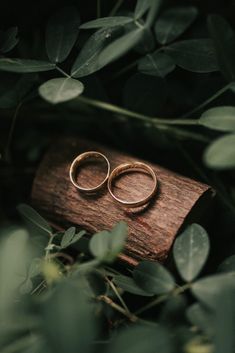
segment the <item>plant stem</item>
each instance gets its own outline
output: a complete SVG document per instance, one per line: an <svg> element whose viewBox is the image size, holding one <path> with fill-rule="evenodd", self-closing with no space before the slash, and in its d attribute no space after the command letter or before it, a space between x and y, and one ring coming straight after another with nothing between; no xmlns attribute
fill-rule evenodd
<svg viewBox="0 0 235 353"><path fill-rule="evenodd" d="M50 253L50 248L49 248L53 241L54 237L54 235L50 235L50 237L46 248L45 259L47 261L51 260L50 259L50 255L49 257Z"/></svg>
<svg viewBox="0 0 235 353"><path fill-rule="evenodd" d="M188 283L180 287L176 288L170 293L164 294L158 297L152 301L135 312L134 314L137 315L141 314L146 311L159 304L163 302L172 296L176 296L182 293L191 287L191 283Z"/></svg>
<svg viewBox="0 0 235 353"><path fill-rule="evenodd" d="M18 114L20 109L22 105L22 102L20 102L17 106L14 113L11 124L10 129L8 136L6 145L4 155L5 160L9 162L10 162L11 159L10 150L11 145L14 131Z"/></svg>
<svg viewBox="0 0 235 353"><path fill-rule="evenodd" d="M68 78L71 78L71 76L65 72L65 71L60 68L61 67L56 66L56 70L60 72L62 75Z"/></svg>
<svg viewBox="0 0 235 353"><path fill-rule="evenodd" d="M115 15L118 10L122 4L124 0L118 0L111 11L110 12L108 16L110 17Z"/></svg>
<svg viewBox="0 0 235 353"><path fill-rule="evenodd" d="M198 125L198 120L196 119L164 119L153 117L151 117L131 111L109 103L89 98L82 96L81 96L76 99L88 105L98 108L113 112L114 113L119 114L140 120L144 122L149 123L152 125L158 124L169 125Z"/></svg>
<svg viewBox="0 0 235 353"><path fill-rule="evenodd" d="M135 315L128 312L123 308L119 305L113 301L108 297L104 295L102 295L97 298L97 299L104 302L110 306L115 310L119 312L125 316L131 321L134 322L138 321L138 317Z"/></svg>
<svg viewBox="0 0 235 353"><path fill-rule="evenodd" d="M231 88L232 84L235 84L233 83L229 83L221 89L216 92L216 93L199 105L187 113L182 116L182 119L188 118L190 116L199 111L203 108L209 104L224 93Z"/></svg>
<svg viewBox="0 0 235 353"><path fill-rule="evenodd" d="M120 295L117 289L113 283L113 282L108 279L108 277L105 277L105 279L109 284L111 288L119 300L125 310L130 314L132 313L130 311L123 299Z"/></svg>

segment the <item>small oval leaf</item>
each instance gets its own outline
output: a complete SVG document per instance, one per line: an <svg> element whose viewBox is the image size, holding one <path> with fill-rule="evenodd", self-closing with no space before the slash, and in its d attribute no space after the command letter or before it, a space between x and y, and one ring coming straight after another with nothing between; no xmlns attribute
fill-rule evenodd
<svg viewBox="0 0 235 353"><path fill-rule="evenodd" d="M133 278L126 276L122 275L118 275L113 278L114 283L119 287L125 291L132 294L143 296L153 296L153 294L145 291L137 285L133 279Z"/></svg>
<svg viewBox="0 0 235 353"><path fill-rule="evenodd" d="M138 70L143 73L149 75L155 76L164 77L169 73L175 69L175 65L174 62L171 57L163 53L156 52L152 54L147 54L146 56L139 60L138 65Z"/></svg>
<svg viewBox="0 0 235 353"><path fill-rule="evenodd" d="M51 62L57 63L65 60L69 54L76 41L78 35L80 20L78 13L75 7L72 6L61 9L54 14L49 21L46 30L46 48L48 56Z"/></svg>
<svg viewBox="0 0 235 353"><path fill-rule="evenodd" d="M219 107L211 108L202 114L199 120L199 124L200 124L211 129L222 131L228 131L235 132L235 107L229 106L223 106Z"/></svg>
<svg viewBox="0 0 235 353"><path fill-rule="evenodd" d="M157 21L155 27L155 32L158 42L164 45L174 40L178 37L193 23L196 18L198 14L198 9L192 6L186 7L174 7L167 10L163 13Z"/></svg>
<svg viewBox="0 0 235 353"><path fill-rule="evenodd" d="M174 280L170 273L163 266L156 262L143 261L135 268L133 273L133 277L138 286L140 286L143 290L152 294L162 294L167 293L173 290L175 285Z"/></svg>
<svg viewBox="0 0 235 353"><path fill-rule="evenodd" d="M175 63L180 67L186 70L194 72L203 73L218 71L218 65L214 47L212 41L209 39L202 38L204 39L193 39L181 41L172 44L165 48L165 52L172 57Z"/></svg>
<svg viewBox="0 0 235 353"><path fill-rule="evenodd" d="M210 15L208 18L208 28L211 36L213 40L216 52L218 62L220 70L226 79L230 82L235 81L235 33L230 25L225 19L218 15Z"/></svg>
<svg viewBox="0 0 235 353"><path fill-rule="evenodd" d="M71 78L56 78L48 81L43 84L39 87L39 92L41 96L42 97L49 102L53 104L55 104L67 101L75 98L81 94L83 92L84 88L83 84L79 81Z"/></svg>
<svg viewBox="0 0 235 353"><path fill-rule="evenodd" d="M230 134L224 136L217 139L209 145L205 151L203 156L205 164L209 167L213 169L222 170L235 168L235 134Z"/></svg>
<svg viewBox="0 0 235 353"><path fill-rule="evenodd" d="M176 265L179 272L181 276L185 281L189 282L196 278L200 272L204 265L207 259L209 251L209 239L207 233L204 228L197 224L192 224L177 238L174 244L173 252Z"/></svg>

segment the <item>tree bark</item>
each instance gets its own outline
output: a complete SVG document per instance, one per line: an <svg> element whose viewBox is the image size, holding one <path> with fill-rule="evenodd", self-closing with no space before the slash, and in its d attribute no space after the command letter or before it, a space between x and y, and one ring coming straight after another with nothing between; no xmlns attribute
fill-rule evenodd
<svg viewBox="0 0 235 353"><path fill-rule="evenodd" d="M67 226L72 224L91 233L111 228L120 220L127 222L129 230L128 237L125 249L119 259L133 266L143 259L164 262L168 256L174 240L180 229L189 222L197 221L200 216L209 206L213 193L210 186L177 174L155 164L150 163L90 141L76 138L62 138L53 144L47 152L38 169L32 188L32 201L35 208L46 215L49 220L60 226ZM94 150L101 152L109 159L112 169L122 163L132 161L141 161L150 165L156 173L158 180L158 190L156 196L147 206L136 209L127 209L116 203L109 194L106 187L99 193L92 195L88 195L77 191L70 181L69 170L71 162L79 153ZM122 175L115 183L115 192L120 197L135 200L147 195L151 187L152 180L146 174L137 172ZM83 167L77 178L80 184L87 187L99 184L105 174L105 166L95 163Z"/></svg>

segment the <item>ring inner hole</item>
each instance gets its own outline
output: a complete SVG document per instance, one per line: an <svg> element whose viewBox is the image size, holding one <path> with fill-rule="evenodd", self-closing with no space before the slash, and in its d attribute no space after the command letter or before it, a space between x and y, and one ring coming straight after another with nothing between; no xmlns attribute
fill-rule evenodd
<svg viewBox="0 0 235 353"><path fill-rule="evenodd" d="M112 190L115 196L123 200L130 202L141 200L148 196L151 191L152 191L154 184L152 177L148 172L141 169L142 170L130 170L124 171L113 180L112 186Z"/></svg>
<svg viewBox="0 0 235 353"><path fill-rule="evenodd" d="M93 188L97 186L103 182L107 174L108 168L106 161L102 158L97 157L97 158L93 157L89 157L91 158L86 159L79 163L79 164L76 169L75 178L76 181L79 186L83 188Z"/></svg>

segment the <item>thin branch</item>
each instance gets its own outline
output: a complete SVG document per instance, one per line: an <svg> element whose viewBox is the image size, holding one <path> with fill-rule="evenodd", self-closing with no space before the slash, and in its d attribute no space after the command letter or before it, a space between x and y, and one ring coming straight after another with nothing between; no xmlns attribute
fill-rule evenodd
<svg viewBox="0 0 235 353"><path fill-rule="evenodd" d="M135 322L138 321L138 317L135 315L128 312L123 308L119 305L113 301L108 297L104 295L102 295L96 298L100 301L106 302L105 303L107 304L115 310L127 317L131 322Z"/></svg>
<svg viewBox="0 0 235 353"><path fill-rule="evenodd" d="M108 283L115 294L119 300L125 310L130 314L132 313L130 311L123 299L120 295L117 289L111 280L108 279L108 277L105 277L105 279Z"/></svg>

